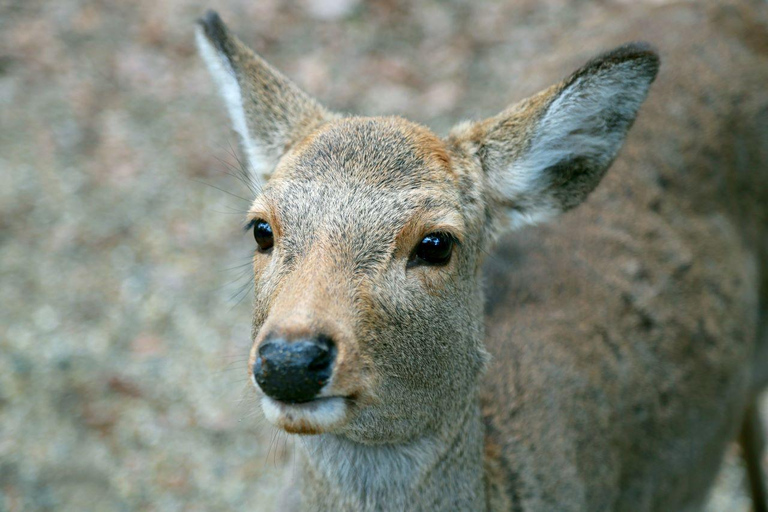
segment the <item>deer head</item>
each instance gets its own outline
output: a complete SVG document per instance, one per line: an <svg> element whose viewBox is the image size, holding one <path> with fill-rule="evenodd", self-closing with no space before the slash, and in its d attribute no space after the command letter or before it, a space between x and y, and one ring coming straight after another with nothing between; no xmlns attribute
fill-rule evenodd
<svg viewBox="0 0 768 512"><path fill-rule="evenodd" d="M365 443L398 442L445 429L475 401L477 384L487 357L483 345L483 296L479 273L482 257L501 231L548 220L580 204L597 185L615 157L658 70L658 56L645 44L628 44L592 60L562 82L512 106L493 118L459 125L444 139L424 127L397 117L346 117L330 113L231 35L216 13L209 12L199 23L196 42L218 86L254 177L264 185L247 216L258 246L254 255L255 301L249 372L263 394L262 406L269 421L290 433L334 433Z"/></svg>

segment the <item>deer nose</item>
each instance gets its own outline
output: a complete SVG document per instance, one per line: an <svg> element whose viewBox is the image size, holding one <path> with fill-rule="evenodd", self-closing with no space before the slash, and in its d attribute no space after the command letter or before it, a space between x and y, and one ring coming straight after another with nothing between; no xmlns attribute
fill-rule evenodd
<svg viewBox="0 0 768 512"><path fill-rule="evenodd" d="M335 346L330 338L321 336L315 339L303 339L291 341L281 338L267 340L258 348L258 356L253 366L253 373L256 381L264 393L276 400L291 403L299 403L313 400L331 377L336 351Z"/></svg>

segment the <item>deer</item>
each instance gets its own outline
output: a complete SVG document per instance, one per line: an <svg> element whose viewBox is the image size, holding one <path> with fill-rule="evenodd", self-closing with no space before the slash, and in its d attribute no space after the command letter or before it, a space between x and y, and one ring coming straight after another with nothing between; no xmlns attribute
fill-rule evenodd
<svg viewBox="0 0 768 512"><path fill-rule="evenodd" d="M445 136L398 116L366 117L335 113L320 104L233 35L216 12L209 11L196 23L197 48L221 95L252 176L260 184L244 222L255 238L252 340L247 369L268 423L299 438L297 474L283 492L280 510L335 511L437 510L498 511L648 511L697 510L702 506L731 441L741 440L756 511L766 511L765 481L761 461L764 440L756 400L768 381L768 20L756 2L724 3L642 3L607 21L616 29L585 35L582 44L596 56L567 76L558 61L548 63L545 82L553 84L483 120L460 122Z"/></svg>

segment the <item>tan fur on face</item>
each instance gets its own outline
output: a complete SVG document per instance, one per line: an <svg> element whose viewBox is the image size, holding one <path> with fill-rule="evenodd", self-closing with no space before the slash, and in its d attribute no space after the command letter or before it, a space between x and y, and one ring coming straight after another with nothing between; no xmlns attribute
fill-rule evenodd
<svg viewBox="0 0 768 512"><path fill-rule="evenodd" d="M366 383L372 376L368 370L371 366L360 353L355 334L355 322L353 300L355 293L346 286L351 280L351 276L344 276L344 269L329 258L324 258L322 244L309 254L303 265L278 287L272 301L268 318L254 342L254 353L267 334L275 335L289 340L306 338L310 339L320 333L334 340L338 350L330 395L366 400ZM337 279L326 279L330 275L335 275Z"/></svg>

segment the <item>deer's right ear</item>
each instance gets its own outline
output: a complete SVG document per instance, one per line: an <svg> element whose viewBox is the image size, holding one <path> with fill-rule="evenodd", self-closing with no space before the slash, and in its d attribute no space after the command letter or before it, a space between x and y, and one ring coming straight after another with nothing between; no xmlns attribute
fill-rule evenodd
<svg viewBox="0 0 768 512"><path fill-rule="evenodd" d="M209 11L198 22L196 30L196 40L199 52L206 64L226 104L234 129L238 134L250 168L257 182L268 178L281 156L293 145L301 140L323 123L335 117L288 79L272 67L229 32L226 26L216 12Z"/></svg>

